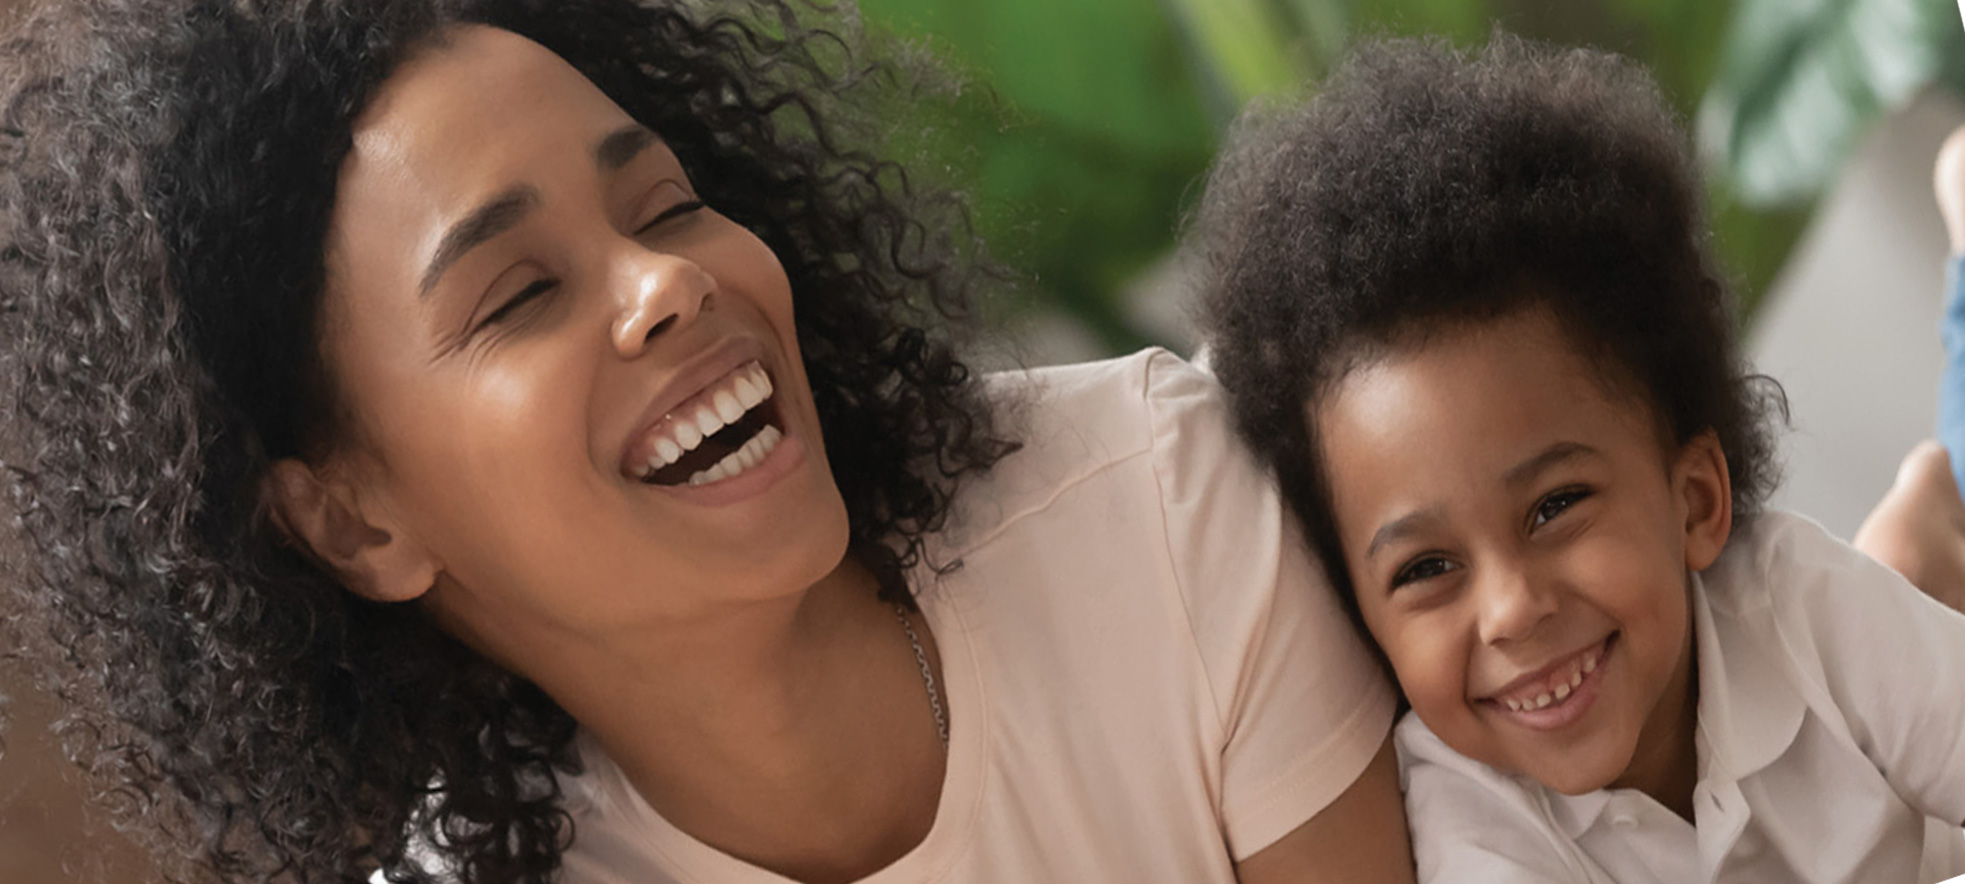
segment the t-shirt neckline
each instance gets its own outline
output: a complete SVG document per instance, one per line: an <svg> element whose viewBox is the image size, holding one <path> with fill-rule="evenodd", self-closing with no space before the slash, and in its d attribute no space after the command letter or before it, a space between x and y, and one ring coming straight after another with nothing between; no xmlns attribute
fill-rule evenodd
<svg viewBox="0 0 1965 884"><path fill-rule="evenodd" d="M854 884L893 884L936 881L947 873L968 846L982 800L989 734L989 705L979 677L978 645L970 638L956 605L947 603L945 594L956 594L953 573L932 581L917 601L937 643L942 665L940 688L949 719L950 745L935 820L921 842L894 862ZM798 884L789 878L724 853L676 827L653 809L592 739L582 739L583 760L603 802L618 821L638 832L651 857L683 884Z"/></svg>

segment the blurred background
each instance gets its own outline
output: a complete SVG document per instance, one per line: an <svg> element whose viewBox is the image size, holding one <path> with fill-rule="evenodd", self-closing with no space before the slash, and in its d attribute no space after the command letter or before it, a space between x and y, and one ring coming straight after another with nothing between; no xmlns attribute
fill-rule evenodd
<svg viewBox="0 0 1965 884"><path fill-rule="evenodd" d="M1188 280L1173 244L1183 213L1194 201L1219 137L1248 101L1304 99L1356 38L1385 35L1433 35L1462 44L1480 43L1497 27L1549 42L1597 46L1648 64L1696 142L1708 186L1715 250L1736 282L1742 323L1757 367L1786 384L1795 411L1780 505L1809 514L1846 538L1888 485L1901 455L1930 432L1940 354L1936 333L1945 244L1928 182L1938 143L1965 115L1965 33L1955 0L859 0L869 32L926 48L967 78L967 86L920 143L893 146L972 188L984 241L1034 282L993 307L992 320L1014 331L1024 363L1073 362L1160 343L1189 353Z"/></svg>
<svg viewBox="0 0 1965 884"><path fill-rule="evenodd" d="M1945 240L1930 192L1930 166L1943 135L1965 121L1965 36L1957 0L859 0L869 35L935 54L966 79L960 95L945 107L929 107L926 133L893 143L897 155L973 193L980 235L1030 283L989 306L989 319L1010 331L1020 361L1037 364L1095 358L1158 343L1191 353L1192 338L1184 307L1189 281L1173 247L1183 211L1193 202L1218 139L1239 108L1255 98L1301 99L1359 36L1431 34L1465 45L1480 42L1497 26L1535 39L1608 48L1648 64L1695 137L1708 183L1716 250L1737 282L1741 317L1757 367L1785 383L1796 425L1784 444L1789 477L1777 504L1807 513L1846 537L1889 484L1899 457L1930 430L1940 355L1936 335ZM54 710L0 662L0 692L12 696L6 755L0 758L0 882L136 881L146 877L130 850L74 802L75 781L45 730Z"/></svg>

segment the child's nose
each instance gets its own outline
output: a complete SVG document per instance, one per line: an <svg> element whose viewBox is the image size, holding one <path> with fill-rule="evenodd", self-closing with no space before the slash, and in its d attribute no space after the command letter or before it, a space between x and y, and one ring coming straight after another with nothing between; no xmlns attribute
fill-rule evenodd
<svg viewBox="0 0 1965 884"><path fill-rule="evenodd" d="M1475 591L1480 639L1490 645L1523 639L1532 635L1557 609L1557 594L1523 569L1512 567L1489 567L1479 580Z"/></svg>

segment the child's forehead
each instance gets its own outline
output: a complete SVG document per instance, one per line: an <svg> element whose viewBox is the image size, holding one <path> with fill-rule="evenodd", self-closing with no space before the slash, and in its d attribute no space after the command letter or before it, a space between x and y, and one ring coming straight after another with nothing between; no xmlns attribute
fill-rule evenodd
<svg viewBox="0 0 1965 884"><path fill-rule="evenodd" d="M1323 437L1343 430L1379 445L1410 444L1409 433L1445 433L1441 441L1457 446L1496 436L1535 435L1532 430L1580 430L1591 424L1610 424L1604 431L1669 439L1672 435L1633 371L1603 346L1587 340L1548 308L1535 307L1496 316L1414 324L1350 350L1343 372L1326 385L1311 416L1323 424Z"/></svg>

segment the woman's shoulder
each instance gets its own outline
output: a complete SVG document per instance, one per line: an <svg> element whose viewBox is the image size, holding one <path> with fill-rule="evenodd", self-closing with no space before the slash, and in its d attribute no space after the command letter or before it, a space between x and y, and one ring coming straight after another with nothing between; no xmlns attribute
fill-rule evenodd
<svg viewBox="0 0 1965 884"><path fill-rule="evenodd" d="M1185 491L1205 474L1221 471L1260 474L1233 434L1223 393L1213 378L1169 351L1152 347L1130 355L1101 361L994 373L983 380L986 393L1010 419L1021 446L981 476L971 478L959 494L944 545L960 549L986 540L1008 525L1049 509L1060 497L1078 494L1149 494L1157 499L1163 491ZM1260 493L1266 482L1244 483Z"/></svg>
<svg viewBox="0 0 1965 884"><path fill-rule="evenodd" d="M1011 412L1024 436L1023 462L1040 459L1083 461L1091 468L1150 449L1167 424L1206 422L1225 428L1228 415L1223 391L1212 377L1167 349L1150 347L1125 356L1098 361L997 372L985 376L983 383L990 398Z"/></svg>

